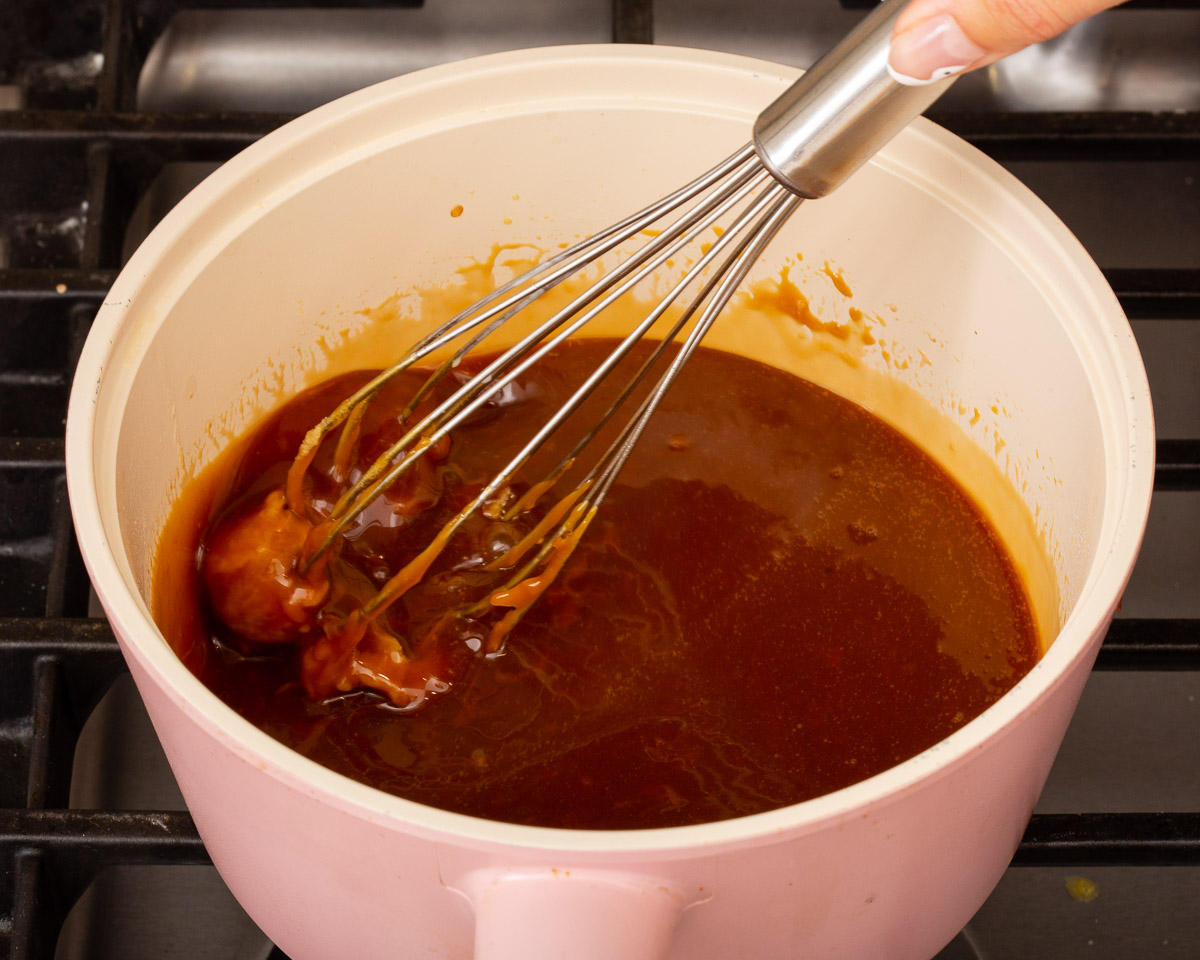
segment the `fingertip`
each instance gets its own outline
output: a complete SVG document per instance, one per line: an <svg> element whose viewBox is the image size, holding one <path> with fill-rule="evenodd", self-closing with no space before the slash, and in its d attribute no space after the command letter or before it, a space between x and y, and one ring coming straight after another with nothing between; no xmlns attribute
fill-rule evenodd
<svg viewBox="0 0 1200 960"><path fill-rule="evenodd" d="M962 72L982 63L988 56L988 52L968 37L949 13L939 13L905 29L899 24L891 42L887 69L894 79L907 85L928 84Z"/></svg>

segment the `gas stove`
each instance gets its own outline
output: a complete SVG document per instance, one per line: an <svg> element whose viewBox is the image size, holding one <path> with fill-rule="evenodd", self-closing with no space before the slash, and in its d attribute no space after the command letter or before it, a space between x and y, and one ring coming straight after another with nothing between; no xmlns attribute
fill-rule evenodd
<svg viewBox="0 0 1200 960"><path fill-rule="evenodd" d="M320 7L286 0L72 0L7 0L0 18L0 751L0 943L14 960L283 958L238 906L212 869L89 586L72 530L63 474L63 423L72 370L90 323L123 261L164 213L214 167L293 115L362 85L436 63L509 48L579 42L651 42L720 49L806 66L857 20L859 0L587 0L419 0ZM1159 432L1156 489L1143 553L1025 839L996 892L938 960L1195 958L1200 948L1200 534L1200 61L1200 6L1193 0L1160 0L1097 17L1060 38L962 80L930 115L999 160L1049 203L1103 267L1131 320L1148 367Z"/></svg>

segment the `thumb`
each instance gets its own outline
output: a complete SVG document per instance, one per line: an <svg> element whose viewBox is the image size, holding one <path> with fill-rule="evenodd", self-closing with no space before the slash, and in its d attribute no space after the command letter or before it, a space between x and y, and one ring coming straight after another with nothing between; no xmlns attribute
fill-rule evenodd
<svg viewBox="0 0 1200 960"><path fill-rule="evenodd" d="M1116 5L1121 0L913 0L899 17L892 36L889 63L895 72L917 80L935 79L986 65L1027 46L1053 37L1092 14Z"/></svg>

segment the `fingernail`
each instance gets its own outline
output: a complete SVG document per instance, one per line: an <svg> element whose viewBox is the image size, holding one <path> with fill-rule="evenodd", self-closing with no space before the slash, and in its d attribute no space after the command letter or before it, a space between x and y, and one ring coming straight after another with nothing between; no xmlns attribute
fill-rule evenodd
<svg viewBox="0 0 1200 960"><path fill-rule="evenodd" d="M924 21L892 39L890 47L888 66L893 77L903 83L929 83L964 71L986 55L986 51L968 38L950 15L940 14Z"/></svg>

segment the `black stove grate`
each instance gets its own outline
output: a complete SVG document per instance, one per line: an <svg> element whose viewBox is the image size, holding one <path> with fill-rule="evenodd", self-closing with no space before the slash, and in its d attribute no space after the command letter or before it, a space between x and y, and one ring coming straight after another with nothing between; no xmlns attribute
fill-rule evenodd
<svg viewBox="0 0 1200 960"><path fill-rule="evenodd" d="M63 423L73 368L90 323L119 267L122 237L136 200L166 163L179 160L222 161L286 120L287 116L250 114L143 114L133 110L133 86L150 41L180 6L277 6L279 2L223 0L184 4L169 0L77 0L66 13L38 0L9 0L13 27L0 42L0 83L19 88L20 109L0 110L0 384L0 946L14 960L51 959L62 922L75 901L104 867L117 864L195 864L209 861L187 813L69 810L68 797L76 738L93 707L125 668L107 623L87 619L88 583L76 544L65 493ZM1081 114L939 114L939 121L999 160L1200 160L1200 112ZM1014 861L1021 865L1200 865L1199 812L1123 814L1077 813L1034 816ZM1096 664L1099 670L1200 670L1200 621L1193 619L1125 619L1114 622ZM1200 268L1108 270L1108 277L1131 318L1200 321ZM1156 490L1200 490L1200 438L1159 441ZM647 43L653 36L652 0L613 0L613 38Z"/></svg>

